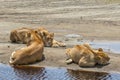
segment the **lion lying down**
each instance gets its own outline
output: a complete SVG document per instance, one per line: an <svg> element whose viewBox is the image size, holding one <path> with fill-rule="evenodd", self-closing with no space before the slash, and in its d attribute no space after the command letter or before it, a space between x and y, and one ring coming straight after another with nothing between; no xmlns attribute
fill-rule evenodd
<svg viewBox="0 0 120 80"><path fill-rule="evenodd" d="M66 46L65 43L59 42L55 40L54 39L54 33L52 33L48 31L44 28L41 27L36 29L24 28L16 29L11 31L10 34L10 40L13 42L20 43L18 42L27 43L28 42L26 37L25 36L26 33L29 32L30 32L30 30L38 31L37 32L40 37L42 37L44 44L46 47L65 47Z"/></svg>
<svg viewBox="0 0 120 80"><path fill-rule="evenodd" d="M80 65L78 66L85 67L92 67L96 65L97 64L104 65L108 64L110 59L108 55L102 50L102 48L97 49L99 50L94 50L88 45L90 44L84 44L82 45L77 45L72 48L70 48L66 49L66 54L68 58L66 61L66 63L69 63L74 62L78 64Z"/></svg>
<svg viewBox="0 0 120 80"><path fill-rule="evenodd" d="M13 65L18 65L25 64L34 63L34 62L42 60L44 56L43 54L44 48L44 44L42 40L38 35L37 32L36 32L32 30L29 31L31 32L27 32L26 31L25 36L28 40L28 42L27 46L19 50L14 51L11 55L10 58L9 63Z"/></svg>

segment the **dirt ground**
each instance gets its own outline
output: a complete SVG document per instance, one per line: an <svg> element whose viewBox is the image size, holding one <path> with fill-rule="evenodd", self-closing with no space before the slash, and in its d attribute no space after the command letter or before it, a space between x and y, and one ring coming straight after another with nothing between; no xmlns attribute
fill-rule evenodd
<svg viewBox="0 0 120 80"><path fill-rule="evenodd" d="M104 1L104 0L99 1L99 0L48 0L18 0L0 0L0 51L0 62L3 63L8 64L9 58L11 54L14 50L19 49L24 46L26 45L22 44L14 44L10 42L9 38L9 34L12 29L23 27L29 27L33 28L40 27L44 27L50 31L55 33L55 39L59 41L65 42L67 45L67 47L71 47L76 44L75 43L75 42L70 43L73 39L77 41L84 40L91 40L89 41L97 40L102 41L100 40L115 41L119 41L120 39L120 8L120 4L119 0L115 0L111 2L108 0ZM78 66L79 65L72 63L74 64L67 65L65 62L66 58L65 53L65 48L53 48L45 47L44 53L45 55L45 60L32 65L46 66L57 67L63 67L77 69L89 70L98 71L115 71L120 72L120 56L119 54L109 53L111 59L110 60L110 64L105 66L96 66L92 68L82 68ZM73 38L75 37L69 39L65 36L70 34L74 34L79 35L81 36L78 38Z"/></svg>

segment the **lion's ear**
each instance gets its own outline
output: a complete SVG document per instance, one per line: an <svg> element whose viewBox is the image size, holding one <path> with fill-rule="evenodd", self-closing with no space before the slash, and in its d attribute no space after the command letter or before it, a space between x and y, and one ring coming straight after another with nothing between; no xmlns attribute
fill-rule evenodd
<svg viewBox="0 0 120 80"><path fill-rule="evenodd" d="M40 32L40 35L43 36L41 37L46 36L45 32Z"/></svg>
<svg viewBox="0 0 120 80"><path fill-rule="evenodd" d="M102 51L103 53L103 49L101 48L99 48L98 51Z"/></svg>
<svg viewBox="0 0 120 80"><path fill-rule="evenodd" d="M33 31L36 33L38 33L38 31L36 30Z"/></svg>
<svg viewBox="0 0 120 80"><path fill-rule="evenodd" d="M54 33L50 33L51 36L54 37Z"/></svg>

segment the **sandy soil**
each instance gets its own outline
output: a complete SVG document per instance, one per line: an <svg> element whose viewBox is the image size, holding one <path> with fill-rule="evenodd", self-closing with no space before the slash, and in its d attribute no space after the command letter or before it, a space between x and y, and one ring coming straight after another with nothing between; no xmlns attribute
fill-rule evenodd
<svg viewBox="0 0 120 80"><path fill-rule="evenodd" d="M114 2L109 2L109 0L105 0L108 2L104 2L95 0L60 0L62 1L56 0L30 0L32 1L24 0L0 0L0 51L0 62L3 63L8 64L9 58L11 54L13 51L22 47L26 45L22 44L14 44L10 43L9 36L10 31L13 29L23 27L29 27L33 28L37 27L42 26L46 28L50 31L55 33L55 38L56 40L65 42L67 44L67 48L74 45L74 43L70 43L71 39L68 40L65 36L65 35L72 34L76 34L82 36L76 39L79 40L91 40L89 41L98 40L100 41L103 40L119 41L120 39L120 34L119 36L120 30L120 4L119 0L115 0ZM74 64L67 65L65 62L66 57L65 54L65 48L49 48L45 47L45 51L44 52L45 56L45 60L32 65L46 66L59 67L64 67L78 69L92 70L99 71L115 71L120 72L120 65L118 64L120 61L119 59L120 55L118 54L109 53L110 57L111 57L110 64L106 66L97 66L93 68L82 68L78 66L79 65L72 63Z"/></svg>

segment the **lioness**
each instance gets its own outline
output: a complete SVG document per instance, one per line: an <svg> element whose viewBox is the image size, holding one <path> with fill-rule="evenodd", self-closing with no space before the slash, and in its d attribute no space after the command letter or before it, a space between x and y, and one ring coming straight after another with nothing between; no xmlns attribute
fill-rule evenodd
<svg viewBox="0 0 120 80"><path fill-rule="evenodd" d="M45 46L50 47L65 47L67 45L65 43L59 42L55 40L54 39L54 33L50 33L49 31L42 27L38 27L40 28L35 29L42 38L43 38Z"/></svg>
<svg viewBox="0 0 120 80"><path fill-rule="evenodd" d="M105 54L101 48L97 50L92 50L92 49L88 44L84 44L82 45L77 45L72 48L70 48L66 49L66 54L68 58L69 59L65 62L68 63L74 62L78 64L80 65L78 66L87 67L91 67L96 65L94 64L99 64L103 65L108 64L109 60L110 59L106 53Z"/></svg>
<svg viewBox="0 0 120 80"><path fill-rule="evenodd" d="M25 36L28 40L28 42L27 46L19 50L14 51L11 55L10 58L9 63L15 65L19 65L32 63L37 61L42 60L44 55L43 54L44 48L44 44L42 38L39 37L37 32L36 32L32 30L29 31L31 32L27 32L26 31Z"/></svg>
<svg viewBox="0 0 120 80"><path fill-rule="evenodd" d="M23 27L23 28L16 29L11 31L10 34L10 40L13 42L17 42L17 43L21 42L25 44L26 42L27 44L27 39L25 35L33 29Z"/></svg>
<svg viewBox="0 0 120 80"><path fill-rule="evenodd" d="M54 33L52 33L48 31L44 28L41 27L33 30L37 31L37 33L38 33L40 37L42 37L44 44L46 47L60 47L58 46L62 47L65 47L66 45L64 43L56 41L57 40L53 40L54 36ZM13 42L18 42L27 43L27 41L25 40L27 40L25 36L26 31L27 32L29 32L30 29L28 28L22 28L20 29L16 29L11 31L10 36L10 40Z"/></svg>

